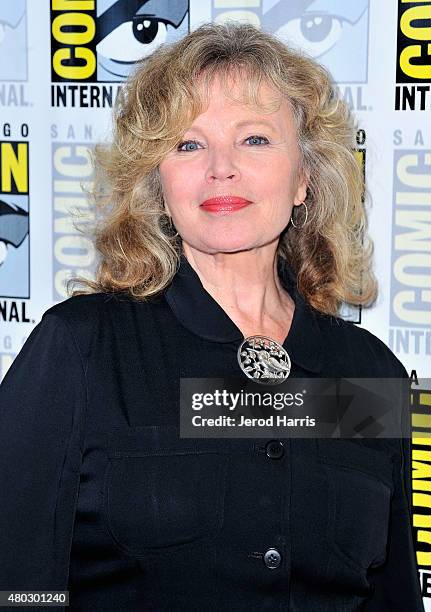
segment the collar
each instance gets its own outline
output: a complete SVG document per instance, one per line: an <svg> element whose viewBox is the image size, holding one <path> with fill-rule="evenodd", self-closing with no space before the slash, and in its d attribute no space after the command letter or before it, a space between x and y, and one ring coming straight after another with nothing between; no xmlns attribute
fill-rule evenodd
<svg viewBox="0 0 431 612"><path fill-rule="evenodd" d="M209 341L221 343L242 342L244 338L243 334L218 303L206 290L203 286L198 275L182 253L180 260L180 266L169 287L165 293L165 297L173 313L183 326L196 335ZM311 308L298 291L295 277L281 257L278 257L278 272L281 281L295 303L295 307L290 330L283 345L293 362L308 371L319 373L322 368L322 349L321 334L315 311Z"/></svg>

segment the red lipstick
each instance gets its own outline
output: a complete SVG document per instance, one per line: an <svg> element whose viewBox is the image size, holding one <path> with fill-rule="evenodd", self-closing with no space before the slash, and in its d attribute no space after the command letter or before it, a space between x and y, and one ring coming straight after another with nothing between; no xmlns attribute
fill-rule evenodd
<svg viewBox="0 0 431 612"><path fill-rule="evenodd" d="M232 212L244 207L250 204L250 201L240 197L226 195L228 196L219 196L205 200L200 206L205 210L209 212Z"/></svg>

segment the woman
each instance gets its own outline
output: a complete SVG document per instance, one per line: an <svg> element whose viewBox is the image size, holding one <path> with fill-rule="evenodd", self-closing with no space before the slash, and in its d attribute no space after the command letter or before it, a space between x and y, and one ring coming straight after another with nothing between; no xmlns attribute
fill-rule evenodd
<svg viewBox="0 0 431 612"><path fill-rule="evenodd" d="M107 202L102 190L95 195L101 205L95 243L102 257L95 282L87 282L87 290L48 310L7 374L1 390L1 485L7 495L0 508L0 590L69 590L71 610L201 610L389 611L423 610L411 534L407 440L251 439L188 439L178 436L180 379L246 377L236 357L243 339L258 334L280 343L291 358L291 377L406 377L405 369L387 347L370 333L336 317L340 302L369 305L375 296L362 200L361 174L351 149L354 131L348 112L333 90L326 70L250 25L204 25L179 42L156 51L127 82L116 110L113 146L98 151L98 166L111 186Z"/></svg>

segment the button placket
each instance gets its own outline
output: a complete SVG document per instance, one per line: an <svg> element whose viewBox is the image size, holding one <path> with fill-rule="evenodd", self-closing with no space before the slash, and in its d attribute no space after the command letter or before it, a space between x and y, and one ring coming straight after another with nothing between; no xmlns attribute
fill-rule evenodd
<svg viewBox="0 0 431 612"><path fill-rule="evenodd" d="M257 445L256 448L257 452L264 454L267 462L268 459L279 460L283 458L286 451L286 447L281 440L273 439ZM252 552L247 555L251 558L262 560L265 567L270 570L274 570L278 568L282 565L283 558L280 552L275 547L270 547L264 552ZM275 471L278 473L278 469Z"/></svg>

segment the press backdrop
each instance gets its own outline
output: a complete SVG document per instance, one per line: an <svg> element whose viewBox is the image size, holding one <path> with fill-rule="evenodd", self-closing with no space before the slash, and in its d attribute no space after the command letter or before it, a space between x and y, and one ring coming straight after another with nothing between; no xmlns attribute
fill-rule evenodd
<svg viewBox="0 0 431 612"><path fill-rule="evenodd" d="M109 138L111 104L136 60L151 53L160 43L177 40L203 22L232 19L250 22L303 49L329 69L341 93L358 118L357 155L364 167L370 198L370 230L375 243L375 269L380 285L379 299L373 309L343 309L342 316L369 330L386 342L408 369L417 373L420 385L413 385L413 412L431 412L431 341L431 0L158 0L137 1L119 0L2 0L0 8L0 380L6 372L34 325L49 306L66 298L65 282L72 274L91 275L96 261L92 243L75 230L69 210L88 207L82 188L91 184L92 170L88 154L94 143ZM431 606L431 540L431 451L413 441L414 524L419 565L427 611Z"/></svg>

